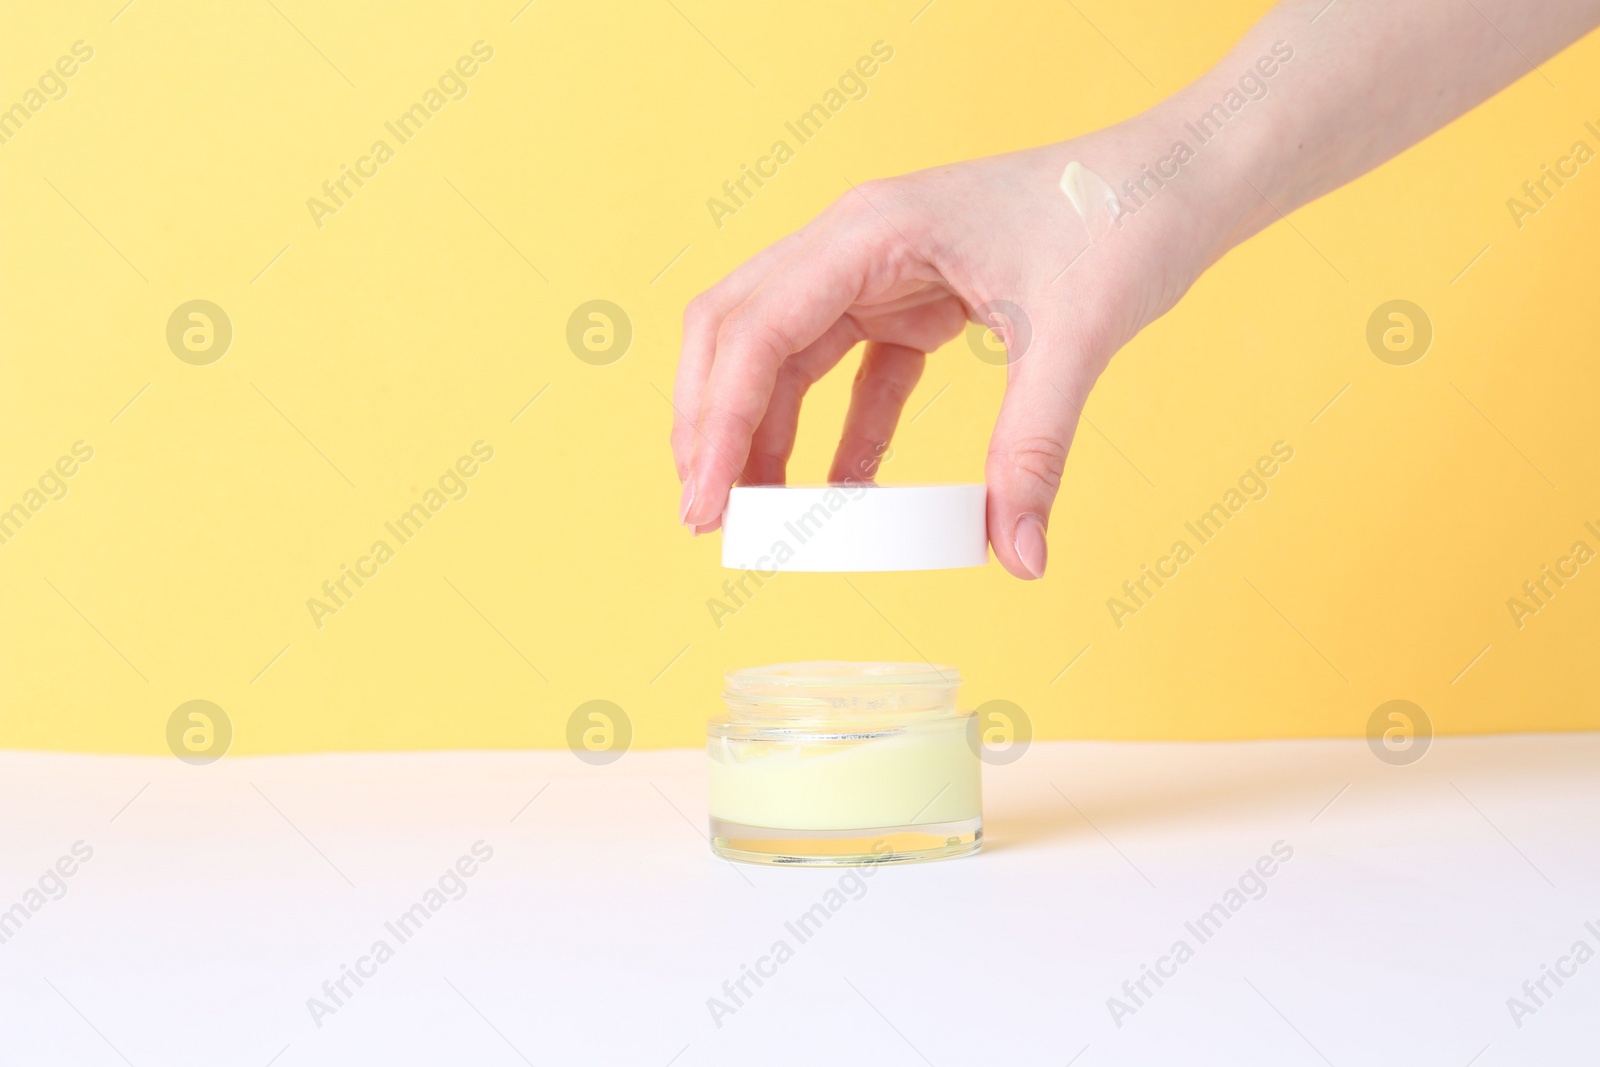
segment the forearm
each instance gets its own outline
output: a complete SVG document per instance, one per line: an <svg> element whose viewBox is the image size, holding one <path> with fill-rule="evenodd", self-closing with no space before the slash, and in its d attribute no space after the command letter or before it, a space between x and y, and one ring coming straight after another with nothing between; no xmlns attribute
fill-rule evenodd
<svg viewBox="0 0 1600 1067"><path fill-rule="evenodd" d="M1194 145L1194 179L1206 201L1217 209L1214 258L1281 216L1367 172L1526 74L1600 23L1600 0L1333 0L1291 0L1271 10L1214 69L1140 119Z"/></svg>

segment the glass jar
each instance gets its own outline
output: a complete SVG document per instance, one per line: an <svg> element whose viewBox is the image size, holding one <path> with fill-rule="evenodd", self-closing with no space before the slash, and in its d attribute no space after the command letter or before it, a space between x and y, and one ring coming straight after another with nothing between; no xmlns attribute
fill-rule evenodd
<svg viewBox="0 0 1600 1067"><path fill-rule="evenodd" d="M950 667L901 663L809 662L742 669L726 674L726 714L708 723L710 826L713 851L728 858L758 863L832 865L902 862L957 856L975 851L981 843L981 781L974 716L955 705L960 675Z"/></svg>

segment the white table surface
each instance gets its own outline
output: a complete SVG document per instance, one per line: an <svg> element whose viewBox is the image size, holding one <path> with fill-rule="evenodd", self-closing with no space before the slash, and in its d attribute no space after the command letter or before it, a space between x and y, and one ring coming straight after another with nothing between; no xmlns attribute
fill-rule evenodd
<svg viewBox="0 0 1600 1067"><path fill-rule="evenodd" d="M94 854L0 949L0 1064L148 1065L455 1064L1079 1064L1496 1065L1594 1063L1600 1056L1600 958L1585 964L1517 1027L1506 1002L1581 939L1599 951L1600 837L1600 735L1440 739L1418 764L1388 767L1358 741L1185 744L1038 743L1015 765L985 768L987 848L974 858L879 869L803 944L784 926L841 885L842 871L735 866L709 854L702 752L633 752L608 768L589 768L565 751L234 758L201 768L166 759L0 753L0 909L8 908L80 839ZM494 853L404 945L384 929L479 840ZM1294 855L1203 945L1186 928L1280 840ZM392 957L317 1027L306 1003L382 937ZM1195 953L1117 1027L1106 1003L1181 938ZM795 952L718 1027L706 1003L782 938Z"/></svg>

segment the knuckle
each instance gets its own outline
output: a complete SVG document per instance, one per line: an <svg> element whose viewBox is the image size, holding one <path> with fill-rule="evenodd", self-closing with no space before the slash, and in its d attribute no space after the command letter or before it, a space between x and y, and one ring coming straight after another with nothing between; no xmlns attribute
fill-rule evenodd
<svg viewBox="0 0 1600 1067"><path fill-rule="evenodd" d="M714 290L707 290L697 295L686 305L683 316L683 324L685 333L700 331L709 331L714 328L719 318L718 303Z"/></svg>
<svg viewBox="0 0 1600 1067"><path fill-rule="evenodd" d="M781 325L762 315L749 313L736 312L724 318L717 332L717 349L719 353L726 350L744 353L769 353L778 361L797 351L799 346Z"/></svg>
<svg viewBox="0 0 1600 1067"><path fill-rule="evenodd" d="M894 179L869 179L854 186L839 197L832 205L831 212L836 221L858 224L867 223L882 225L884 215L899 198L899 183Z"/></svg>
<svg viewBox="0 0 1600 1067"><path fill-rule="evenodd" d="M705 413L702 429L709 440L723 442L735 440L749 441L753 437L758 425L757 421L739 409L721 409Z"/></svg>
<svg viewBox="0 0 1600 1067"><path fill-rule="evenodd" d="M855 378L854 388L866 397L890 402L898 406L904 404L916 387L921 378L925 363L925 354L907 349L900 349L892 355L880 354L876 360L863 360Z"/></svg>
<svg viewBox="0 0 1600 1067"><path fill-rule="evenodd" d="M850 194L846 194L863 207L869 209L880 206L883 199L893 188L892 179L874 178L859 183Z"/></svg>
<svg viewBox="0 0 1600 1067"><path fill-rule="evenodd" d="M853 391L857 400L879 408L889 406L897 409L904 405L914 388L916 381L897 376L878 374L864 369L859 371L853 385Z"/></svg>
<svg viewBox="0 0 1600 1067"><path fill-rule="evenodd" d="M998 480L1010 477L1019 478L1045 489L1052 495L1058 490L1063 474L1069 443L1052 435L1030 436L1001 446L991 446L988 458L988 466L992 475Z"/></svg>
<svg viewBox="0 0 1600 1067"><path fill-rule="evenodd" d="M774 446L752 450L745 463L745 476L749 484L772 484L781 483L785 478L787 464L790 457L790 449Z"/></svg>
<svg viewBox="0 0 1600 1067"><path fill-rule="evenodd" d="M859 456L856 467L862 477L870 477L875 473L889 447L889 442L885 437L869 434L856 428L842 433L837 451L842 455Z"/></svg>
<svg viewBox="0 0 1600 1067"><path fill-rule="evenodd" d="M827 212L830 222L847 224L857 221L865 214L870 212L870 205L863 200L863 196L858 187L849 190L840 195L830 206Z"/></svg>
<svg viewBox="0 0 1600 1067"><path fill-rule="evenodd" d="M777 377L780 389L785 387L805 392L818 380L814 370L806 365L804 360L791 359L784 362L779 368Z"/></svg>

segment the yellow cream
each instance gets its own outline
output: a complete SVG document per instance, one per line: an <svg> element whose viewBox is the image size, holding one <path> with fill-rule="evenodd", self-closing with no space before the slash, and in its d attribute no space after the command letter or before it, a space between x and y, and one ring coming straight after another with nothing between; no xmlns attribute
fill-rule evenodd
<svg viewBox="0 0 1600 1067"><path fill-rule="evenodd" d="M1113 189L1103 178L1076 161L1070 161L1064 171L1059 186L1087 227L1092 242L1099 240L1119 224L1125 210Z"/></svg>
<svg viewBox="0 0 1600 1067"><path fill-rule="evenodd" d="M799 740L791 742L713 740L709 747L710 812L717 817L749 826L797 830L865 829L958 821L981 816L981 791L978 763L969 743L964 719L934 728L913 728L854 741Z"/></svg>

